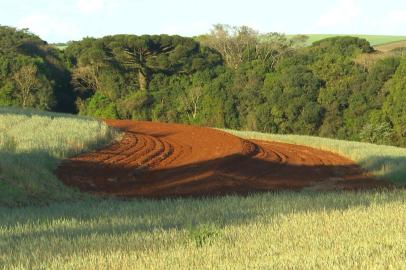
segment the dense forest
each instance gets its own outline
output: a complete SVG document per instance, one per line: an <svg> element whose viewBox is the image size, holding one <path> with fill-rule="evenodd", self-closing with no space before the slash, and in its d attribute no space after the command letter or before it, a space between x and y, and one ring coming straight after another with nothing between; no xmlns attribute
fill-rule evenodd
<svg viewBox="0 0 406 270"><path fill-rule="evenodd" d="M0 106L13 106L32 107L48 110L75 113L103 118L131 119L186 123L190 124L288 134L292 133L406 146L406 60L403 53L394 52L384 57L372 58L376 53L366 40L353 37L338 37L325 39L306 46L306 36L290 38L278 33L261 34L247 27L233 27L225 25L216 25L209 34L192 38L163 35L117 35L100 38L85 38L80 41L69 42L68 47L62 51L55 48L28 31L0 25ZM362 61L370 58L374 61Z"/></svg>

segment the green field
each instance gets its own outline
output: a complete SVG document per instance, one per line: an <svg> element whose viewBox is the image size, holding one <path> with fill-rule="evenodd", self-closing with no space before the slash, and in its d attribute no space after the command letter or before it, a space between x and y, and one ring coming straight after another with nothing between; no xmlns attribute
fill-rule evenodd
<svg viewBox="0 0 406 270"><path fill-rule="evenodd" d="M111 141L115 135L114 131L107 127L104 123L88 118L62 114L41 112L33 110L23 110L0 107L0 205L25 205L31 202L40 203L45 203L53 201L61 201L83 197L84 196L65 186L54 176L53 172L61 159L99 147Z"/></svg>
<svg viewBox="0 0 406 270"><path fill-rule="evenodd" d="M314 42L327 38L338 36L352 36L356 37L363 38L369 41L372 46L375 46L394 42L406 40L406 36L397 36L375 35L360 35L332 34L304 34L309 37L307 44L310 45ZM288 35L288 37L292 37L296 35Z"/></svg>
<svg viewBox="0 0 406 270"><path fill-rule="evenodd" d="M112 200L56 204L44 207L31 207L15 209L0 208L0 269L193 269L402 269L406 263L406 190L396 191L350 193L268 193L242 197L233 196L220 198L165 200L161 201L145 200L120 201Z"/></svg>
<svg viewBox="0 0 406 270"><path fill-rule="evenodd" d="M231 196L215 198L151 200L140 200L100 199L84 195L63 186L52 173L61 158L93 149L114 139L118 134L99 121L67 115L1 108L0 113L0 151L1 180L0 199L9 198L0 208L0 269L248 269L402 269L406 262L406 193L405 189L362 192L287 192L254 194L245 197ZM376 157L378 152L382 153L376 161L386 160L385 166L399 166L389 153L401 158L406 156L400 148L381 146L302 136L288 136L230 131L244 137L276 140L325 148L357 157ZM24 200L18 201L19 197L11 197L4 185L27 195ZM9 207L22 203L28 206L22 207ZM38 202L46 202L47 205L35 206Z"/></svg>

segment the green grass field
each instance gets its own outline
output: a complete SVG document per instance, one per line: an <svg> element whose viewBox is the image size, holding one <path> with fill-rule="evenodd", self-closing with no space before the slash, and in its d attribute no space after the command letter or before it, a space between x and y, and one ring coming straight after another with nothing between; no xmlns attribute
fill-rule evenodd
<svg viewBox="0 0 406 270"><path fill-rule="evenodd" d="M39 190L40 201L46 201L47 205L38 206L12 207L0 206L0 269L220 269L402 269L406 263L406 189L360 192L314 192L308 191L253 194L245 197L231 196L215 198L151 200L132 200L104 199L87 196L65 188L51 173L61 158L94 148L104 144L117 136L115 132L96 120L65 115L1 108L0 113L0 151L1 179L0 199L7 193L3 186L13 186L24 192ZM276 140L337 149L343 153L386 160L386 166L399 165L388 155L392 151L400 157L406 156L402 149L303 136L288 136L241 132L234 132L245 137ZM38 203L38 197L30 196L25 199ZM9 178L17 173L17 169L25 172L16 178ZM384 154L377 158L379 150Z"/></svg>
<svg viewBox="0 0 406 270"><path fill-rule="evenodd" d="M82 195L66 187L57 179L53 173L61 159L93 149L110 142L116 136L115 132L99 121L87 118L68 115L0 107L0 205L15 205L28 204L33 202L42 203L78 198Z"/></svg>
<svg viewBox="0 0 406 270"><path fill-rule="evenodd" d="M348 35L344 34L340 35L336 34L304 34L309 37L307 44L310 45L314 42L317 41L327 38L338 36L352 36L366 39L370 42L372 46L374 46L406 40L406 36L397 36L375 35ZM293 35L288 35L288 37L291 37L295 35Z"/></svg>
<svg viewBox="0 0 406 270"><path fill-rule="evenodd" d="M402 269L406 264L406 191L396 191L349 193L268 193L242 197L233 196L220 198L163 200L164 201L142 200L122 201L112 200L57 204L44 207L29 207L16 209L0 208L0 269L199 269Z"/></svg>

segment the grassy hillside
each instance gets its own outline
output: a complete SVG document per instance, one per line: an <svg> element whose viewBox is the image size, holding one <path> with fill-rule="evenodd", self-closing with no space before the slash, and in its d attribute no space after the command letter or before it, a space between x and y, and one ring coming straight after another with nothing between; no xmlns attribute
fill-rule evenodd
<svg viewBox="0 0 406 270"><path fill-rule="evenodd" d="M352 36L366 39L370 42L372 46L375 46L399 41L403 41L406 40L406 36L396 36L376 35L348 35L344 34L340 35L336 34L304 34L309 37L308 41L307 42L309 45L316 41L327 38L331 37L340 36ZM288 35L288 37L291 37L295 35L293 35Z"/></svg>
<svg viewBox="0 0 406 270"><path fill-rule="evenodd" d="M56 177L53 172L60 160L73 155L96 148L111 141L115 134L107 125L96 120L68 115L0 107L0 205L16 205L34 203L43 203L77 198L79 194L63 185Z"/></svg>
<svg viewBox="0 0 406 270"><path fill-rule="evenodd" d="M377 176L382 177L395 183L406 185L406 149L392 146L378 145L367 143L355 142L308 136L294 135L286 135L268 134L256 132L225 130L230 133L244 138L276 141L294 144L305 145L312 147L337 153L350 159L360 164L363 168Z"/></svg>

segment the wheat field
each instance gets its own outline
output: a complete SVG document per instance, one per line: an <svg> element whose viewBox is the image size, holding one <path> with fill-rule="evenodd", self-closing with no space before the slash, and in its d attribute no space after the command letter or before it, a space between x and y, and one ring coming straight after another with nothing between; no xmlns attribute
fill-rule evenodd
<svg viewBox="0 0 406 270"><path fill-rule="evenodd" d="M11 206L28 204L33 202L44 203L76 198L82 196L77 192L67 187L60 182L53 173L58 163L64 158L76 155L84 151L88 151L109 143L116 136L116 132L103 123L97 120L69 115L14 108L0 108L0 205L7 205Z"/></svg>
<svg viewBox="0 0 406 270"><path fill-rule="evenodd" d="M302 192L270 193L258 194L245 197L231 196L219 198L156 200L136 200L128 201L110 200L55 204L46 207L0 208L0 269L402 269L406 264L406 191L320 193Z"/></svg>

